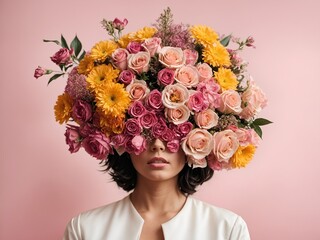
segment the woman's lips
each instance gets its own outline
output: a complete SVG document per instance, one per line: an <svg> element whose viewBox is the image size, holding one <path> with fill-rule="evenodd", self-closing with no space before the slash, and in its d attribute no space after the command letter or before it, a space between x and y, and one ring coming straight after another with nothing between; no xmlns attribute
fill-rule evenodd
<svg viewBox="0 0 320 240"><path fill-rule="evenodd" d="M147 162L148 165L154 168L162 168L169 164L169 162L163 158L159 157L155 157L153 158Z"/></svg>

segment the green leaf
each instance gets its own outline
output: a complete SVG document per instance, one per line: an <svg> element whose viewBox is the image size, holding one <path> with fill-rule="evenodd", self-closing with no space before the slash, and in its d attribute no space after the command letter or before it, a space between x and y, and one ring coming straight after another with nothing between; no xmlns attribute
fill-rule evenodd
<svg viewBox="0 0 320 240"><path fill-rule="evenodd" d="M53 42L57 44L57 45L61 45L59 41L57 40L49 40L43 39L43 42Z"/></svg>
<svg viewBox="0 0 320 240"><path fill-rule="evenodd" d="M63 73L58 73L60 74L56 74L51 77L48 82L48 86L50 83L51 82L56 79L65 74Z"/></svg>
<svg viewBox="0 0 320 240"><path fill-rule="evenodd" d="M256 118L258 119L254 120L253 124L256 125L262 126L263 125L271 124L272 122L266 119L262 118Z"/></svg>
<svg viewBox="0 0 320 240"><path fill-rule="evenodd" d="M78 56L81 51L82 47L82 45L80 41L77 36L75 36L71 43L70 47L74 49L75 55L76 56Z"/></svg>
<svg viewBox="0 0 320 240"><path fill-rule="evenodd" d="M86 53L84 50L78 59L79 62L83 59Z"/></svg>
<svg viewBox="0 0 320 240"><path fill-rule="evenodd" d="M225 37L221 40L220 39L220 43L225 47L228 46L229 43L231 38L231 34Z"/></svg>
<svg viewBox="0 0 320 240"><path fill-rule="evenodd" d="M69 47L65 39L61 33L61 45L64 49L65 48L69 49Z"/></svg>
<svg viewBox="0 0 320 240"><path fill-rule="evenodd" d="M251 125L255 131L259 136L262 140L262 128L261 130L260 126L253 124Z"/></svg>

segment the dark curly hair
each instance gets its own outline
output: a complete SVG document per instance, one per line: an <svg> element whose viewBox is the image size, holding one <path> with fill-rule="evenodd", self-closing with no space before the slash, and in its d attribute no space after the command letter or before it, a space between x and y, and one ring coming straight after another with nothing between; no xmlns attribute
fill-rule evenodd
<svg viewBox="0 0 320 240"><path fill-rule="evenodd" d="M104 166L103 171L109 173L118 186L127 191L133 190L135 188L137 179L137 173L131 161L130 155L126 152L119 156L116 151L113 155L109 155L107 160L100 163ZM178 186L182 193L187 194L192 194L196 192L196 187L202 184L212 178L214 171L210 167L200 168L191 168L186 164L180 172L178 176Z"/></svg>

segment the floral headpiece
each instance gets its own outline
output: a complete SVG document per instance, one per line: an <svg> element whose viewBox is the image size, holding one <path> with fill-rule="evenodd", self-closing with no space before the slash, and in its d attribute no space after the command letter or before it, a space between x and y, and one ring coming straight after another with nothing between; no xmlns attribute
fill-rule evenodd
<svg viewBox="0 0 320 240"><path fill-rule="evenodd" d="M102 21L103 26L112 38L98 42L87 52L82 49L82 45L76 35L69 47L63 35L60 40L43 40L47 42L54 42L62 48L50 58L61 68L59 72L39 67L35 71L35 78L52 73L49 83L61 76L68 75L64 93L58 97L54 110L56 119L60 124L67 123L65 135L70 152L75 154L82 146L87 153L100 160L107 160L109 155L117 151L120 155L124 152L139 154L146 149L146 142L155 138L160 138L171 152L176 152L181 147L186 155L189 167L209 167L216 170L244 167L252 158L262 133L260 126L271 122L256 116L266 106L267 100L264 94L252 79L246 75L247 63L240 58L239 53L245 47L253 47L253 38L249 37L243 41L230 35L221 37L211 27L200 25L192 26L173 23L171 11L168 7L153 26L143 28L135 32L123 35L122 32L127 24L127 20ZM232 43L236 48L228 47Z"/></svg>

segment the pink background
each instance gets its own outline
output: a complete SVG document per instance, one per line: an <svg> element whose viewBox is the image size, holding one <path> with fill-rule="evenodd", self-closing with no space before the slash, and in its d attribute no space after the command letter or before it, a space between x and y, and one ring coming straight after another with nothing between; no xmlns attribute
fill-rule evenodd
<svg viewBox="0 0 320 240"><path fill-rule="evenodd" d="M0 175L0 239L61 239L67 221L79 212L111 202L127 195L111 182L109 176L100 172L98 162L92 159L83 151L73 155L69 154L63 136L65 129L54 121L53 108L56 98L64 89L65 79L60 79L47 87L47 78L33 79L33 72L38 65L55 68L48 57L58 50L57 45L43 43L42 39L57 39L62 32L69 42L77 32L85 48L89 49L94 43L108 37L100 25L101 19L128 18L127 32L152 24L166 6L171 6L176 22L209 25L219 32L244 37L251 35L255 36L257 48L247 50L244 55L250 63L249 70L269 98L269 105L260 116L273 120L274 124L264 127L264 138L253 161L246 169L240 170L217 172L212 180L200 187L197 197L212 204L232 210L242 216L247 221L253 240L320 239L320 192L319 181L320 159L319 155L320 131L319 126L320 108L319 53L320 31L319 3L315 0L279 1L256 1L252 0L232 1L198 0L191 3L184 0L160 1L108 1L81 1L0 0L1 93L0 98L1 120Z"/></svg>

